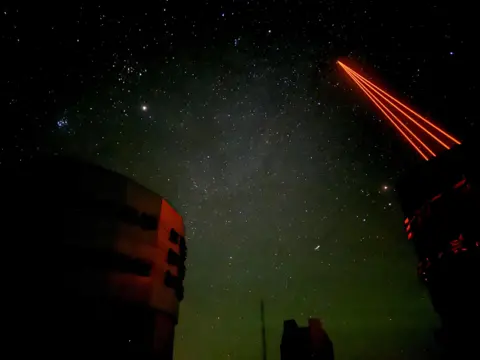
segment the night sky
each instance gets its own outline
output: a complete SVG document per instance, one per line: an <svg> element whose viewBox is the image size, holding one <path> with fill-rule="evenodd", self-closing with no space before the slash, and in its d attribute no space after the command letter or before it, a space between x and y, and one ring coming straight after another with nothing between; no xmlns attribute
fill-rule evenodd
<svg viewBox="0 0 480 360"><path fill-rule="evenodd" d="M468 9L438 4L410 6L402 1L379 5L369 1L265 1L186 2L158 1L156 6L133 3L112 5L62 4L1 7L2 99L0 166L42 154L75 155L126 175L167 198L184 217L189 248L185 291L175 343L175 359L261 359L260 300L265 302L268 359L278 359L283 320L293 318L304 325L309 317L320 317L333 341L337 359L435 359L434 331L439 325L425 291L417 279L415 254L403 231L401 210L393 187L401 172L422 161L334 64L340 57L461 139L479 130L474 121L474 97L479 90L467 67L474 64L474 43Z"/></svg>

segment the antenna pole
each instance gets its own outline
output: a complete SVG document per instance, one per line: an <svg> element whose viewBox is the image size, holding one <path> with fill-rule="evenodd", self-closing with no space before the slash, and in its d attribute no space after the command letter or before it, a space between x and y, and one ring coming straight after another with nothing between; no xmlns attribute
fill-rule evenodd
<svg viewBox="0 0 480 360"><path fill-rule="evenodd" d="M265 321L265 317L264 302L262 298L260 306L261 314L261 321L262 325L261 329L262 345L262 360L266 360L267 359L266 346L266 336Z"/></svg>

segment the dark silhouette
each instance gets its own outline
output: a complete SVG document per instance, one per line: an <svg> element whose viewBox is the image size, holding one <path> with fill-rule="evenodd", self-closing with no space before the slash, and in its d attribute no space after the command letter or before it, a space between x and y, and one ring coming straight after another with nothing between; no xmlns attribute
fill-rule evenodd
<svg viewBox="0 0 480 360"><path fill-rule="evenodd" d="M480 212L480 188L478 162L473 147L466 143L451 150L409 172L402 178L397 187L404 212L406 217L404 221L408 239L413 242L419 260L418 275L428 289L433 307L441 319L442 329L438 331L438 338L444 347L446 358L480 358L480 350L477 343L480 338L480 293L478 289L480 278L480 229L478 224Z"/></svg>
<svg viewBox="0 0 480 360"><path fill-rule="evenodd" d="M185 260L187 252L182 218L162 197L121 175L80 161L61 158L43 158L30 161L6 173L2 181L5 215L3 219L4 234L14 234L4 237L5 254L11 254L11 259L5 259L11 274L7 300L13 302L9 307L14 315L14 323L9 327L14 335L12 345L17 349L15 353L33 351L35 355L64 358L105 356L109 358L162 359L173 359L174 330L177 323L179 302L183 297L183 279L185 275Z"/></svg>
<svg viewBox="0 0 480 360"><path fill-rule="evenodd" d="M263 299L262 298L260 306L261 314L261 320L262 326L261 330L262 344L262 360L266 360L267 359L266 344L266 335L265 322L264 303Z"/></svg>
<svg viewBox="0 0 480 360"><path fill-rule="evenodd" d="M281 360L301 360L305 359L330 360L334 359L333 345L327 333L323 328L320 319L309 319L308 323L308 327L299 327L295 320L286 320L284 323L284 327L281 345Z"/></svg>

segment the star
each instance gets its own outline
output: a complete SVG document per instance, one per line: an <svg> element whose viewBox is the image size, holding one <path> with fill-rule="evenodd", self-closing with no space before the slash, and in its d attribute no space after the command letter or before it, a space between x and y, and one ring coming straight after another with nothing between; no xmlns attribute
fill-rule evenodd
<svg viewBox="0 0 480 360"><path fill-rule="evenodd" d="M142 105L142 107L141 107L143 111L147 111L148 109L147 105Z"/></svg>
<svg viewBox="0 0 480 360"><path fill-rule="evenodd" d="M63 118L57 121L57 127L60 128L66 128L68 125L68 120L65 118Z"/></svg>

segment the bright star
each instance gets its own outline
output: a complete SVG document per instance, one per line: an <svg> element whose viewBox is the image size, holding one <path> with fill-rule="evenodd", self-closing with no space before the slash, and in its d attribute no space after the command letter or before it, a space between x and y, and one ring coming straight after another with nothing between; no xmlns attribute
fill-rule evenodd
<svg viewBox="0 0 480 360"><path fill-rule="evenodd" d="M146 105L143 105L142 108L143 111L147 111L147 109L148 109Z"/></svg>
<svg viewBox="0 0 480 360"><path fill-rule="evenodd" d="M68 125L68 120L64 117L57 121L57 127L60 128L66 128Z"/></svg>

